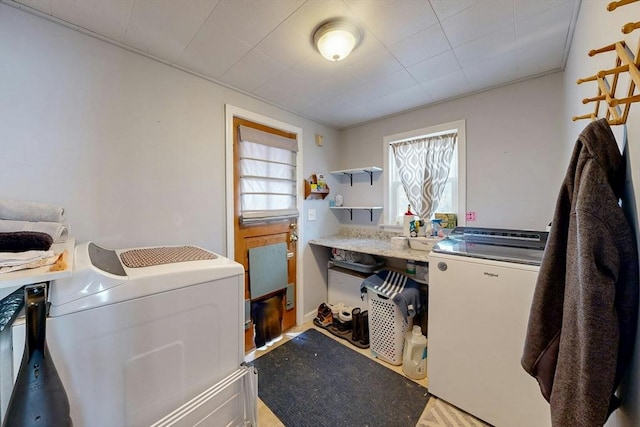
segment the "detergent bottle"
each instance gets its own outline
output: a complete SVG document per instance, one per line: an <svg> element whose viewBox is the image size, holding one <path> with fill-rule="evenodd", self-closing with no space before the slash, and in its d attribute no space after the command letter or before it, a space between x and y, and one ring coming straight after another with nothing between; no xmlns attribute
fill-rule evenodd
<svg viewBox="0 0 640 427"><path fill-rule="evenodd" d="M415 220L415 214L411 212L411 205L409 204L407 208L407 212L404 214L403 225L403 236L408 237L410 237L410 228L411 222Z"/></svg>
<svg viewBox="0 0 640 427"><path fill-rule="evenodd" d="M407 332L405 336L403 359L403 363L402 368L404 373L409 377L415 379L422 379L426 377L427 338L422 333L420 325L414 325L412 330Z"/></svg>

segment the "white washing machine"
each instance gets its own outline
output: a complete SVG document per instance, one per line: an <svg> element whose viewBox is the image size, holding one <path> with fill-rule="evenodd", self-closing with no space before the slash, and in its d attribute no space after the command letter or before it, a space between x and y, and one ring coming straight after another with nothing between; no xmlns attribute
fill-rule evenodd
<svg viewBox="0 0 640 427"><path fill-rule="evenodd" d="M430 393L497 427L542 427L551 425L549 405L542 396L536 380L527 374L520 364L527 328L530 309L540 264L547 237L546 232L457 227L449 237L436 245L430 255L428 327L428 388Z"/></svg>
<svg viewBox="0 0 640 427"><path fill-rule="evenodd" d="M222 425L242 425L255 409L256 396L247 381L234 374L249 368L243 367L244 269L240 264L215 254L213 259L177 262L141 267L126 267L121 254L129 250L106 250L90 242L76 246L72 278L53 281L50 292L50 311L47 323L47 343L70 400L72 421L76 427L149 426L181 407L197 417L193 418L178 416L163 425ZM216 397L206 402L207 409L200 404L211 390L218 390ZM169 248L140 248L151 252Z"/></svg>

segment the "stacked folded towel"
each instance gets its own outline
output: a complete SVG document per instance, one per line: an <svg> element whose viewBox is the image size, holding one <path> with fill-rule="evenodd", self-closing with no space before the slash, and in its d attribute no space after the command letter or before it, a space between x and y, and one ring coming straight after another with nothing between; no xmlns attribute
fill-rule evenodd
<svg viewBox="0 0 640 427"><path fill-rule="evenodd" d="M64 218L64 208L57 206L43 203L22 201L0 198L0 219L39 222L63 222Z"/></svg>
<svg viewBox="0 0 640 427"><path fill-rule="evenodd" d="M19 253L4 253L0 252L0 273L6 273L14 271L39 267L54 264L60 256L52 250L44 251L38 251L33 250Z"/></svg>
<svg viewBox="0 0 640 427"><path fill-rule="evenodd" d="M64 209L58 206L36 202L20 201L0 198L0 273L4 273L23 269L40 267L46 265L54 264L60 255L51 250L52 243L62 243L68 241L68 228L64 222Z"/></svg>
<svg viewBox="0 0 640 427"><path fill-rule="evenodd" d="M13 200L0 198L0 232L13 232L26 231L43 232L49 234L53 239L54 243L62 243L68 241L68 228L64 222L64 208L57 206L43 203Z"/></svg>

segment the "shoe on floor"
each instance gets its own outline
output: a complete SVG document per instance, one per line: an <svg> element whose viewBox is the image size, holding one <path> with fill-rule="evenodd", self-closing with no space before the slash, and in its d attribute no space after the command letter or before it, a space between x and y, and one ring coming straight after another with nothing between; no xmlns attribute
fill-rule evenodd
<svg viewBox="0 0 640 427"><path fill-rule="evenodd" d="M324 303L319 306L317 316L314 323L325 328L333 323L333 317L331 308Z"/></svg>
<svg viewBox="0 0 640 427"><path fill-rule="evenodd" d="M332 312L333 320L333 326L337 328L338 328L339 324L339 315L340 313L343 309L345 305L342 303L337 303L335 304L328 304Z"/></svg>
<svg viewBox="0 0 640 427"><path fill-rule="evenodd" d="M344 306L339 313L339 319L337 327L340 332L351 332L353 327L352 314L353 307Z"/></svg>

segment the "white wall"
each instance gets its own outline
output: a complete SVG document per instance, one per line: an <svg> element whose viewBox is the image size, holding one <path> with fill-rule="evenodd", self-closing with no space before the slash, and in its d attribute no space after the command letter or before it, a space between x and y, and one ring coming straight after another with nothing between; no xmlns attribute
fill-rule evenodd
<svg viewBox="0 0 640 427"><path fill-rule="evenodd" d="M544 230L551 219L556 196L563 174L563 132L561 95L562 91L562 72L495 89L410 112L343 131L341 137L344 153L341 157L341 168L349 168L372 164L383 167L383 137L412 130L462 119L466 120L467 167L467 211L476 211L477 221L466 225L476 226ZM382 178L371 192L345 189L345 200L350 199L348 204L383 204Z"/></svg>
<svg viewBox="0 0 640 427"><path fill-rule="evenodd" d="M467 119L467 209L479 213L475 225L540 229L549 221L571 148L585 122L571 123L570 116L587 112L580 99L596 94L593 86L575 86L575 79L597 72L599 58L587 58L586 51L621 39L620 26L628 20L639 20L639 3L611 13L605 11L607 0L584 0L582 5L566 72L507 86L339 132L223 87L1 4L0 9L0 196L50 202L66 206L73 233L79 242L89 240L113 248L161 244L194 244L225 254L224 107L225 102L304 128L303 174L381 164L383 136L462 118ZM305 291L304 312L312 312L326 297L326 252L309 246L306 240L336 232L339 218L327 209L328 201L305 201L301 220ZM612 417L611 425L640 426L640 400L640 353L638 349L626 389L626 405ZM629 123L631 172L636 188L640 188L640 105L634 105ZM349 203L382 203L382 184L379 178L371 189L341 187ZM316 208L317 222L307 221L307 209ZM315 146L314 134L324 134L324 147ZM338 187L334 177L328 177L333 196ZM637 42L638 30L627 39Z"/></svg>
<svg viewBox="0 0 640 427"><path fill-rule="evenodd" d="M640 3L624 6L612 12L605 10L610 0L584 0L582 3L564 76L564 104L562 121L566 124L565 129L563 164L568 164L571 151L579 134L588 123L587 121L572 122L570 117L593 112L593 103L586 106L581 103L581 99L596 96L597 86L594 82L577 85L575 80L596 74L600 70L614 67L615 53L605 53L592 57L586 55L589 50L600 48L620 40L625 40L633 52L637 51L636 47L640 36L640 29L626 36L619 29L626 23L640 20ZM621 390L623 406L610 417L607 426L615 426L636 427L640 425L640 325L639 326L633 363ZM640 104L633 104L627 121L628 133L628 185L631 195L626 207L631 211L632 225L636 231L637 241L640 237L636 210L637 202L640 198ZM614 132L621 147L623 131L622 126L614 126Z"/></svg>
<svg viewBox="0 0 640 427"><path fill-rule="evenodd" d="M226 103L303 128L305 158L302 166L304 176L327 169L336 162L339 146L336 131L208 81L0 3L0 197L56 203L65 207L72 234L78 242L91 241L109 248L179 244L195 244L222 254L226 253L225 202L225 122L224 107ZM322 273L306 242L320 233L333 234L337 229L336 221L318 208L318 220L310 223L301 218L303 256L301 262L308 267L302 280L305 291L304 312L312 312L327 298ZM324 135L324 148L315 147L314 136L317 132ZM315 206L319 203L308 201L304 205Z"/></svg>

